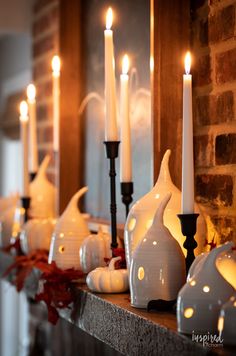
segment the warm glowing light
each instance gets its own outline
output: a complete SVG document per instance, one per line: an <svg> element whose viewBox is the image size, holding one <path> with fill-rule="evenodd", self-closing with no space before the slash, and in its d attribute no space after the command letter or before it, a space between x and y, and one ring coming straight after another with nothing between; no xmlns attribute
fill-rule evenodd
<svg viewBox="0 0 236 356"><path fill-rule="evenodd" d="M52 59L52 66L53 74L59 76L60 72L61 63L60 62L60 57L57 55L55 55Z"/></svg>
<svg viewBox="0 0 236 356"><path fill-rule="evenodd" d="M155 241L153 241L153 245L157 245L157 242Z"/></svg>
<svg viewBox="0 0 236 356"><path fill-rule="evenodd" d="M149 219L146 224L146 229L148 229L152 226L153 222L153 219Z"/></svg>
<svg viewBox="0 0 236 356"><path fill-rule="evenodd" d="M159 199L160 198L160 194L156 194L155 197L155 199Z"/></svg>
<svg viewBox="0 0 236 356"><path fill-rule="evenodd" d="M223 329L224 325L224 319L221 315L218 320L218 330L220 333Z"/></svg>
<svg viewBox="0 0 236 356"><path fill-rule="evenodd" d="M28 105L26 101L22 101L20 104L20 120L23 121L28 121Z"/></svg>
<svg viewBox="0 0 236 356"><path fill-rule="evenodd" d="M143 279L145 275L144 268L143 267L139 267L138 272L138 278L139 280L143 280Z"/></svg>
<svg viewBox="0 0 236 356"><path fill-rule="evenodd" d="M184 317L187 318L191 318L192 317L194 313L194 309L192 308L186 308L184 311Z"/></svg>
<svg viewBox="0 0 236 356"><path fill-rule="evenodd" d="M133 231L135 227L136 223L136 219L135 218L131 218L129 222L128 227L129 231Z"/></svg>
<svg viewBox="0 0 236 356"><path fill-rule="evenodd" d="M203 289L204 292L207 293L210 291L210 287L208 286L204 286Z"/></svg>
<svg viewBox="0 0 236 356"><path fill-rule="evenodd" d="M150 71L153 72L154 70L154 60L153 56L150 56Z"/></svg>
<svg viewBox="0 0 236 356"><path fill-rule="evenodd" d="M107 9L106 20L106 29L109 30L111 29L113 21L113 14L112 9L110 6L108 10Z"/></svg>
<svg viewBox="0 0 236 356"><path fill-rule="evenodd" d="M129 58L127 54L126 53L123 57L122 64L122 72L123 74L127 74L129 70Z"/></svg>
<svg viewBox="0 0 236 356"><path fill-rule="evenodd" d="M191 63L191 57L190 52L187 52L185 58L185 70L186 74L189 74L190 73Z"/></svg>
<svg viewBox="0 0 236 356"><path fill-rule="evenodd" d="M236 307L236 301L233 303L234 307Z"/></svg>
<svg viewBox="0 0 236 356"><path fill-rule="evenodd" d="M190 281L190 285L193 286L197 285L196 284L196 282L197 281L194 280Z"/></svg>
<svg viewBox="0 0 236 356"><path fill-rule="evenodd" d="M29 102L34 102L36 95L36 89L35 85L31 83L31 85L30 83L27 87L27 97Z"/></svg>
<svg viewBox="0 0 236 356"><path fill-rule="evenodd" d="M65 247L63 246L59 246L58 252L59 251L61 253L63 253L65 251Z"/></svg>

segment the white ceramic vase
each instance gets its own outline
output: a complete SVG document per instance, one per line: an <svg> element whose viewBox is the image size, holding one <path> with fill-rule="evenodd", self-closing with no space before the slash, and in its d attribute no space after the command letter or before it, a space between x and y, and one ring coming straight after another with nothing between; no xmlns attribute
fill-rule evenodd
<svg viewBox="0 0 236 356"><path fill-rule="evenodd" d="M186 276L185 263L185 259L182 251L178 243L171 234L168 228L164 226L163 217L164 211L171 197L171 193L169 193L161 202L154 218L153 223L148 232L144 234L143 238L134 251L130 269L130 279L131 305L138 308L147 308L149 302L156 300L172 301L176 299L180 288L184 285Z"/></svg>
<svg viewBox="0 0 236 356"><path fill-rule="evenodd" d="M48 251L50 246L51 239L56 223L56 219L49 218L47 219L30 219L22 228L20 235L20 242L22 250L25 254L27 254L32 251L38 249L43 249Z"/></svg>
<svg viewBox="0 0 236 356"><path fill-rule="evenodd" d="M164 215L164 223L174 237L179 243L185 255L186 255L186 251L183 247L183 245L185 238L182 234L179 220L177 216L181 211L181 192L173 183L170 176L169 167L169 159L171 151L167 150L163 158L158 179L153 189L134 204L129 213L125 227L124 237L126 254L127 265L129 269L133 252L138 244L141 240L152 224L153 218L158 207L167 193L171 192L172 196ZM195 212L199 213L200 215L197 221L197 233L195 237L198 244L198 246L195 250L196 255L203 252L206 234L206 223L196 203L195 206Z"/></svg>
<svg viewBox="0 0 236 356"><path fill-rule="evenodd" d="M210 333L213 334L217 334L217 324L221 306L234 294L234 288L225 280L216 267L216 260L221 253L231 250L232 243L227 243L217 248L214 248L207 256L199 269L180 291L178 296L177 305L177 311L178 331L183 333L190 334L194 331L195 333L204 334Z"/></svg>
<svg viewBox="0 0 236 356"><path fill-rule="evenodd" d="M89 231L87 223L78 208L78 201L83 194L88 191L88 187L84 187L77 192L71 199L67 207L60 218L58 220L56 224L54 232L52 236L49 255L49 263L55 261L59 268L64 269L74 268L77 269L81 269L80 258L80 248L83 241L89 234Z"/></svg>
<svg viewBox="0 0 236 356"><path fill-rule="evenodd" d="M224 345L236 346L236 291L233 296L222 306L218 322L218 328L219 334L222 340Z"/></svg>
<svg viewBox="0 0 236 356"><path fill-rule="evenodd" d="M56 214L56 198L57 190L53 184L48 180L46 174L46 170L50 161L50 156L46 155L43 161L40 166L36 176L30 184L30 195L31 199L29 213L31 217L39 219L40 218L55 218Z"/></svg>

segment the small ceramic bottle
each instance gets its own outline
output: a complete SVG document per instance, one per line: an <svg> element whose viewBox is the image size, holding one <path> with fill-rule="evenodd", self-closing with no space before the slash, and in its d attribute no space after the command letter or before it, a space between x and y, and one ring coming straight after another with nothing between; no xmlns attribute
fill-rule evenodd
<svg viewBox="0 0 236 356"><path fill-rule="evenodd" d="M156 300L173 301L177 298L178 292L185 282L186 275L185 266L185 259L182 251L178 243L171 234L167 227L164 226L163 217L164 211L171 197L171 193L169 193L161 202L154 218L152 226L150 228L136 248L134 252L130 270L130 279L131 305L138 308L146 308L149 302Z"/></svg>
<svg viewBox="0 0 236 356"><path fill-rule="evenodd" d="M164 222L174 237L179 243L185 255L186 255L186 251L183 247L183 245L185 238L182 234L179 220L177 216L181 211L181 191L174 185L170 176L169 167L169 159L171 151L167 150L163 158L158 179L153 189L134 204L129 213L125 227L124 238L126 254L127 265L129 269L133 252L138 244L141 240L152 224L152 223L156 210L167 193L171 192L172 196L165 211L164 218ZM198 245L195 251L196 256L204 250L206 231L206 223L197 205L195 205L195 212L200 213L200 215L197 221L197 233L195 237Z"/></svg>
<svg viewBox="0 0 236 356"><path fill-rule="evenodd" d="M228 243L213 249L206 257L201 267L184 286L179 293L177 303L177 311L178 331L183 333L190 334L194 331L195 333L204 334L210 333L214 335L217 334L217 327L218 319L221 307L234 293L234 289L220 273L216 267L216 261L220 253L230 251L233 243Z"/></svg>
<svg viewBox="0 0 236 356"><path fill-rule="evenodd" d="M74 268L75 269L81 269L80 258L80 248L83 241L89 234L89 230L86 222L83 216L80 212L78 208L78 201L85 192L87 192L88 188L84 187L77 192L71 199L67 207L61 216L58 220L56 224L54 232L52 236L49 255L49 263L55 261L59 268L64 269Z"/></svg>

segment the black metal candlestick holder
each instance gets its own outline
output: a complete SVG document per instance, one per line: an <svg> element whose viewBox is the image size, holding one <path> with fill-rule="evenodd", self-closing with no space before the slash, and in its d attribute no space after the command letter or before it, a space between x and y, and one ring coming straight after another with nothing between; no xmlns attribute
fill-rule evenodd
<svg viewBox="0 0 236 356"><path fill-rule="evenodd" d="M30 182L32 182L36 176L37 174L37 172L30 172L29 174Z"/></svg>
<svg viewBox="0 0 236 356"><path fill-rule="evenodd" d="M179 214L177 215L180 220L182 233L186 238L185 242L184 242L183 246L187 251L187 255L185 260L186 262L186 271L188 274L188 271L191 265L195 258L194 251L194 250L197 246L197 243L194 237L196 233L197 229L197 219L199 215L194 213L192 214Z"/></svg>
<svg viewBox="0 0 236 356"><path fill-rule="evenodd" d="M104 143L106 151L106 156L110 161L110 168L109 172L110 180L110 203L111 225L111 235L112 237L111 248L117 248L118 244L117 243L117 222L116 215L117 211L116 200L116 175L115 164L115 160L118 156L119 146L120 141L105 141Z"/></svg>
<svg viewBox="0 0 236 356"><path fill-rule="evenodd" d="M126 219L129 213L129 206L132 202L133 200L132 196L133 192L133 182L121 182L121 189L122 201L126 208Z"/></svg>
<svg viewBox="0 0 236 356"><path fill-rule="evenodd" d="M29 214L27 213L29 213L30 201L30 197L21 197L21 204L23 209L24 207L25 212L24 216L24 220L25 224L27 222L29 218Z"/></svg>

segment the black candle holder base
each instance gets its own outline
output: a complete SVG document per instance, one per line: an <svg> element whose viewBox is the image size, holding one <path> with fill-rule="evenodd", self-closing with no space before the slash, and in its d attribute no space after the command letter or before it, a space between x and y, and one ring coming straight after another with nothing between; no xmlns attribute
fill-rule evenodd
<svg viewBox="0 0 236 356"><path fill-rule="evenodd" d="M116 215L117 211L116 200L116 175L115 164L115 160L118 156L119 148L120 141L105 141L104 143L107 157L110 161L110 168L109 172L110 182L110 202L111 224L111 234L112 238L111 247L112 249L117 248L118 244L117 243L117 222Z"/></svg>
<svg viewBox="0 0 236 356"><path fill-rule="evenodd" d="M192 213L194 214L179 214L177 215L180 221L181 225L181 229L182 233L186 238L185 242L184 242L183 246L187 251L187 255L185 260L186 262L186 272L188 273L189 269L195 258L194 251L194 250L197 246L197 243L194 237L196 233L197 229L197 219L199 215L200 214L196 214Z"/></svg>
<svg viewBox="0 0 236 356"><path fill-rule="evenodd" d="M133 192L133 182L121 182L121 189L122 201L126 208L126 218L128 217L129 211L129 207L133 200L132 196Z"/></svg>
<svg viewBox="0 0 236 356"><path fill-rule="evenodd" d="M37 174L37 172L30 172L29 176L30 178L30 182L32 182L35 178Z"/></svg>
<svg viewBox="0 0 236 356"><path fill-rule="evenodd" d="M23 209L24 207L25 213L24 218L24 222L27 222L29 218L28 211L29 213L30 203L30 197L21 197L21 204Z"/></svg>

